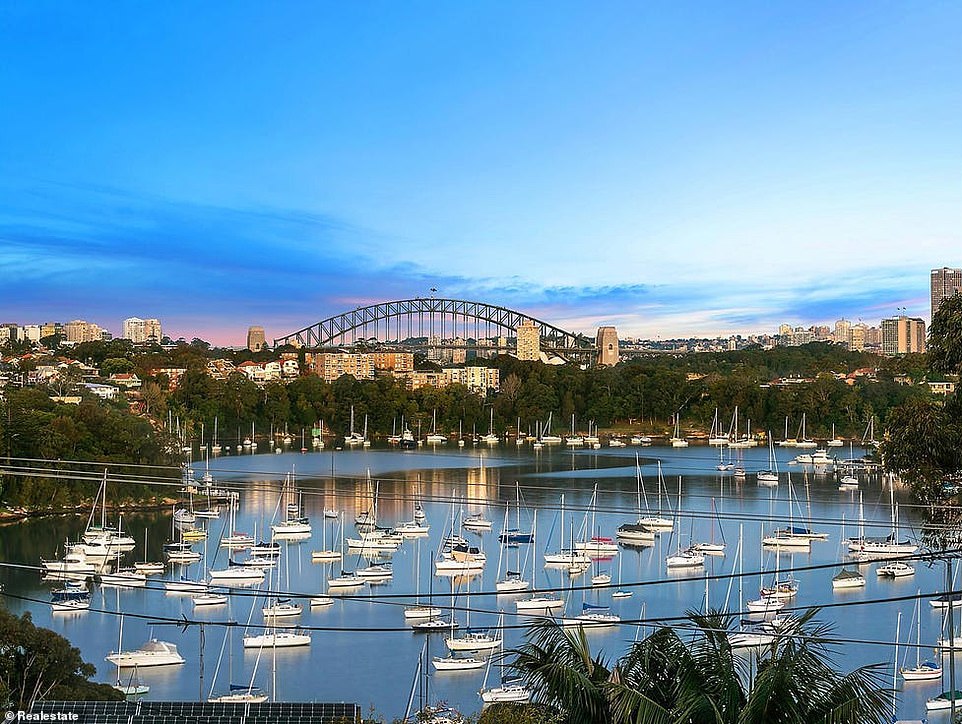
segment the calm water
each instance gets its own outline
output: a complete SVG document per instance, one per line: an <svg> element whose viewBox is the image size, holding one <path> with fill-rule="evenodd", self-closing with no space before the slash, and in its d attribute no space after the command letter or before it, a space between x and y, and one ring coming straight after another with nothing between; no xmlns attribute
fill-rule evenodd
<svg viewBox="0 0 962 724"><path fill-rule="evenodd" d="M255 681L279 700L355 701L388 717L403 714L424 642L429 638L429 655L446 654L441 635L412 634L401 613L406 599L378 597L415 593L418 550L421 558L420 594L493 592L499 554L498 538L507 504L511 526L516 525L516 481L523 497L522 527L529 528L536 509L538 542L505 552L511 567L524 566L529 578L535 554L537 587L567 587L567 614L580 613L582 602L607 604L624 619L652 618L677 616L704 605L706 583L701 572L665 573L665 556L690 540L726 539L727 556L708 558L707 573L724 576L736 570L739 527L743 528L743 570L766 572L743 579L742 601L757 597L759 581L770 581L775 567L806 566L840 561L843 515L846 536L856 535L860 494L838 492L836 480L787 463L799 450L778 450L782 481L777 489L758 487L752 478L740 484L716 471L717 452L705 447L678 449L659 447L569 451L561 446L537 452L512 445L488 449L447 446L410 451L379 449L229 456L210 462L217 482L241 487L236 529L249 532L270 526L285 474L293 470L314 529L311 539L285 546L274 587L308 595L326 591L325 577L341 567L311 563L311 550L337 546L334 524L322 518L324 508L336 508L348 522L371 505L367 473L379 484L379 524L386 525L412 519L412 499L419 490L431 529L428 537L408 541L392 555L394 575L389 583L358 589L352 599L305 611L296 621L314 629L310 647L258 653L241 647L241 630L234 630L215 681L214 672L226 637L224 627L151 623L149 617L261 624L261 600L247 590L232 596L229 606L194 609L190 597L166 594L156 576L148 589L93 588L93 609L124 612L124 648L135 648L152 635L177 644L187 664L140 671L140 679L151 686L150 699L195 699L226 690L229 682ZM599 487L592 531L608 535L637 515L636 453L640 454L648 505L659 508L656 461L662 461L665 482L661 508L678 505L678 479L682 476L681 510L674 535L663 533L651 548L622 548L617 556L596 566L627 583L645 581L632 598L611 601L610 589L590 590L590 572L576 579L541 566L542 551L557 548L559 535L582 527L595 484ZM97 679L111 682L117 677L103 657L118 646L118 616L106 613L53 614L47 602L53 583L43 582L35 571L4 569L0 573L8 597L6 604L13 612L31 611L35 622L67 636L98 669ZM913 600L823 609L819 619L836 623L838 635L862 641L838 646L838 662L844 669L871 662L892 662L897 612L903 612L902 641L913 624ZM861 567L868 584L862 589L832 592L832 569L797 572L800 589L795 605L804 606L894 598L939 590L944 570L918 565L916 576L893 581L876 577L874 565ZM454 509L456 514L484 511L494 528L481 536L464 533L482 544L489 559L483 574L467 582L431 576L433 559ZM55 554L58 541L78 536L86 517L61 517L4 528L0 543L3 561L36 565ZM810 553L776 556L760 549L760 532L778 518L787 521L791 509L795 521L831 533L828 541L813 542ZM430 694L468 712L479 710L483 671L431 673ZM170 531L170 512L126 517L125 526L140 542L127 561L143 560L145 538L151 559L157 560ZM866 535L885 534L890 528L889 494L876 476L861 481ZM522 625L511 596L473 596L471 626L493 625L503 608L506 626ZM906 719L924 716L924 700L950 687L936 682L910 684L900 695L898 714ZM614 660L638 633L633 624L588 632L592 644ZM723 579L707 584L710 604L739 609L738 583ZM226 567L226 552L212 543L226 526L226 513L209 523L211 539L206 558L212 568ZM941 615L925 603L922 613L922 643L933 644L942 627ZM743 451L748 471L767 467L767 449ZM899 492L901 525L917 529L920 518ZM205 575L203 562L170 570L163 578ZM523 630L509 628L504 635L508 647L521 643ZM564 523L559 522L559 497L565 492ZM357 557L347 554L344 568L357 567ZM790 508L788 476L798 501ZM462 609L456 616L463 627L467 615ZM460 594L453 605L467 605Z"/></svg>

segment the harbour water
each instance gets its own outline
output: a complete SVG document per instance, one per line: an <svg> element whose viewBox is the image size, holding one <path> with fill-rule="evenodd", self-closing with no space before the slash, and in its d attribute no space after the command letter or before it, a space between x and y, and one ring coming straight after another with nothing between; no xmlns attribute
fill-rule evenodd
<svg viewBox="0 0 962 724"><path fill-rule="evenodd" d="M780 484L775 488L757 485L752 472L769 466L766 448L741 450L748 475L743 482L717 470L718 451L703 446L576 449L506 445L456 447L450 444L410 451L382 448L219 457L209 463L217 484L241 491L234 530L263 533L285 508L277 504L285 476L292 472L314 530L309 539L284 543L272 588L305 596L327 593L326 578L367 564L348 550L342 563L312 564L311 550L338 547L336 522L322 516L326 508L342 513L348 537L354 535L354 516L371 508L371 489L378 489L378 524L388 526L412 519L416 497L423 503L431 533L407 540L390 558L394 574L388 582L347 591L330 606L310 608L305 597L303 613L285 624L301 626L313 636L309 647L269 650L243 649L241 639L245 624L263 625L258 589L235 590L228 605L195 608L189 596L165 593L162 581L181 576L203 580L206 568L226 568L227 550L216 546L218 536L229 534L226 509L210 522L205 559L188 566L175 566L140 589L106 588L94 582L91 611L53 614L48 603L52 587L34 568L84 531L85 515L38 519L5 528L0 543L3 562L32 567L0 569L8 610L31 612L34 622L63 634L98 668L97 679L113 683L118 674L103 658L117 647L123 611L123 648L135 648L151 637L176 643L187 663L138 671L140 680L151 687L148 698L197 700L250 680L280 701L355 701L389 718L403 714L426 639L429 657L446 655L442 633L414 634L402 614L417 589L437 605L454 607L458 622L478 628L493 626L503 610L506 648L522 643L526 617L515 614L516 595L493 595L500 553L503 567L522 568L530 580L533 557L537 588L559 588L569 616L580 613L582 604L608 605L625 623L588 631L589 640L613 661L643 632L632 620L674 622L688 610L710 605L738 611L776 574L793 568L800 590L791 607L823 606L818 620L835 623L838 637L852 641L836 646L836 664L846 670L865 663L887 662L891 676L897 613L902 612L902 642L912 630L916 590L928 595L944 588L944 567L917 563L915 576L891 580L875 575L876 564L860 566L867 582L863 588L833 591L832 578L847 553L840 540L857 534L861 507L866 536L891 532L890 493L878 475L862 475L858 491L839 491L837 475L788 462L801 450L779 449ZM542 565L545 548L558 549L561 534L614 536L617 526L638 519L637 454L640 460L648 508L675 517L675 532L659 534L653 546L626 548L577 577ZM487 553L484 573L468 581L434 575L433 562L453 519L480 512L493 522L490 532L462 534ZM470 713L479 710L483 670L429 673L429 695ZM143 561L145 539L150 560L160 560L162 545L171 536L171 511L125 516L124 526L139 542L126 561ZM802 554L762 549L759 539L789 520L829 534ZM707 557L705 569L666 571L665 557L687 543L725 537L726 555ZM921 719L926 699L950 688L948 681L905 684L899 681L897 716ZM507 507L509 526L530 529L537 510L536 544L501 550L498 541ZM914 538L923 520L903 490L895 490L902 533ZM922 601L921 642L933 646L943 627L942 613ZM590 576L603 570L612 576L611 587L591 587ZM736 581L739 529L743 538L742 571L752 574ZM620 584L632 588L632 598L611 599ZM238 622L223 654L226 620ZM659 499L657 463L661 463L665 484ZM564 493L565 515L559 519L560 494ZM588 509L596 485L597 503ZM198 478L205 466L193 463ZM522 501L518 527L518 490ZM795 502L789 503L789 479Z"/></svg>

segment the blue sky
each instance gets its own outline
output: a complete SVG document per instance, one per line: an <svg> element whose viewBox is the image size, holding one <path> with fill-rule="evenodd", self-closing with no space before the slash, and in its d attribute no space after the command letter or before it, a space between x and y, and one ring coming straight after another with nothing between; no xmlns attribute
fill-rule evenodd
<svg viewBox="0 0 962 724"><path fill-rule="evenodd" d="M664 337L772 331L778 323L832 322L840 316L874 322L900 308L928 317L928 270L962 264L962 5L956 2L736 3L539 2L399 3L236 2L72 3L39 1L0 4L0 320L24 323L85 318L117 330L124 316L160 317L170 334L238 344L251 323L277 337L362 303L437 294L502 304L579 332L614 323L622 336Z"/></svg>

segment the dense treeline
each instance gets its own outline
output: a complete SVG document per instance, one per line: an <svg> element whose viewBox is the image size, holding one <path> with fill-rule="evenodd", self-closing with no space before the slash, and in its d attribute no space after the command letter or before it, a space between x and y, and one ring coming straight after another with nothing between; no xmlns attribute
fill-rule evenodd
<svg viewBox="0 0 962 724"><path fill-rule="evenodd" d="M20 390L7 390L0 420L0 439L3 445L0 466L10 458L55 461L86 461L117 464L156 465L172 462L164 450L162 436L157 435L149 419L129 414L126 404L110 404L88 394L78 405L57 403L50 399L50 390L43 388L27 388ZM56 507L86 501L96 490L96 484L39 476L13 476L5 473L2 478L2 496L5 503L33 507ZM144 485L125 485L119 499L139 500L150 492ZM96 477L98 469L91 467L91 474ZM65 469L75 469L74 465L64 465ZM145 470L136 470L135 474L146 474ZM120 473L124 469L113 467Z"/></svg>
<svg viewBox="0 0 962 724"><path fill-rule="evenodd" d="M493 413L495 432L513 431L519 420L522 431L533 431L551 415L553 432L566 432L573 414L581 432L593 421L601 430L669 434L676 411L687 434L707 432L717 406L724 430L737 404L743 433L750 418L753 432L771 430L781 438L787 417L791 435L805 413L809 436L828 437L834 423L837 435L860 438L872 416L884 423L889 411L909 401L929 397L924 387L896 384L897 375L925 376L925 358L886 359L825 344L769 350L752 349L734 352L651 356L604 369L546 365L507 357L472 364L492 364L501 371L501 392L479 395L460 385L411 391L389 376L363 382L346 375L331 384L309 375L260 387L238 372L226 380L215 380L205 373L208 358L234 355L235 363L255 355L211 349L199 339L168 351L135 349L125 340L79 344L72 354L107 371L134 371L142 378L142 415L131 414L124 403L109 403L86 396L78 406L53 403L47 395L64 392L62 382L53 389L9 390L0 418L2 452L13 457L160 464L176 462L171 452L180 449L174 433L195 441L211 442L216 419L219 443L233 444L250 433L252 423L261 442L270 431L308 437L320 420L329 434L339 436L348 433L352 406L358 432L367 420L368 435L376 438L401 430L402 423L421 435L430 432L435 414L440 433L486 433ZM2 493L8 502L30 505L54 505L77 499L75 487L39 479L8 479ZM168 391L168 378L156 371L166 367L186 368L175 391ZM878 369L877 378L836 379L833 374L863 368ZM800 376L813 381L775 386L773 380Z"/></svg>
<svg viewBox="0 0 962 724"><path fill-rule="evenodd" d="M886 438L881 446L882 458L887 468L911 485L916 498L929 504L940 504L962 493L962 399L958 391L940 400L910 400L892 409L888 417ZM962 294L943 301L932 319L927 360L932 375L954 375L956 379L962 372ZM934 506L930 511L930 531L935 537L928 543L934 547L959 547L955 532L962 523L962 517L957 506Z"/></svg>
<svg viewBox="0 0 962 724"><path fill-rule="evenodd" d="M649 358L609 368L580 369L574 366L551 366L502 357L494 362L501 372L501 393L479 396L459 385L410 391L390 377L361 382L348 375L330 384L306 375L286 384L279 382L259 387L238 373L225 381L214 380L196 368L185 373L177 390L154 405L155 412L166 409L168 419L178 419L195 439L202 423L209 440L216 417L221 441L247 436L252 422L258 435L286 430L295 436L322 421L334 436L348 433L352 405L355 413L355 429L360 431L366 415L370 435L385 435L400 427L402 419L413 431L430 432L435 415L439 432L487 432L493 407L495 432L514 431L520 418L521 431L533 431L551 415L554 432L567 430L574 413L578 430L586 430L590 420L603 429L670 433L673 415L679 411L684 429L690 432L706 432L718 406L726 431L734 406L739 406L742 431L751 418L753 431L772 430L781 437L787 416L792 435L805 412L810 436L828 436L834 423L837 434L860 438L873 415L882 422L890 408L927 394L923 388L898 384L892 379L899 370L883 369L878 378L859 377L850 384L831 375L831 370L845 371L879 362L877 357L850 354L829 345L808 345L812 349L794 348L789 354L780 350ZM778 376L806 376L813 382L780 386L769 383Z"/></svg>
<svg viewBox="0 0 962 724"><path fill-rule="evenodd" d="M50 630L35 626L29 613L17 616L0 609L0 681L0 707L9 710L29 710L35 702L46 700L68 701L87 700L124 701L124 694L108 685L89 681L96 672L95 666L83 661L80 651L62 636Z"/></svg>

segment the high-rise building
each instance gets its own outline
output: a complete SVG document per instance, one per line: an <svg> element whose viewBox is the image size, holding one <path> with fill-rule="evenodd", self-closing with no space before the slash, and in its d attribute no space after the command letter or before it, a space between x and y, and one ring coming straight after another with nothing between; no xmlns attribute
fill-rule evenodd
<svg viewBox="0 0 962 724"><path fill-rule="evenodd" d="M41 325L41 338L57 335L65 336L65 325L59 322L48 322Z"/></svg>
<svg viewBox="0 0 962 724"><path fill-rule="evenodd" d="M96 323L89 323L84 320L74 320L64 325L64 330L66 337L66 341L70 343L79 343L91 341L99 341L104 339L104 331Z"/></svg>
<svg viewBox="0 0 962 724"><path fill-rule="evenodd" d="M603 326L598 328L596 338L596 346L598 353L598 364L604 366L613 366L618 364L619 360L619 342L617 332L615 326Z"/></svg>
<svg viewBox="0 0 962 724"><path fill-rule="evenodd" d="M253 352L258 352L262 350L266 347L266 341L264 329L260 326L252 326L248 328L247 339L247 349Z"/></svg>
<svg viewBox="0 0 962 724"><path fill-rule="evenodd" d="M162 326L160 320L155 318L154 318L144 320L145 342L159 344L163 338Z"/></svg>
<svg viewBox="0 0 962 724"><path fill-rule="evenodd" d="M954 295L962 293L962 269L943 267L944 268L931 270L930 290L931 296L931 315L934 316L943 300Z"/></svg>
<svg viewBox="0 0 962 724"><path fill-rule="evenodd" d="M856 351L864 351L866 344L866 339L868 326L861 322L851 326L850 333L850 338L849 349Z"/></svg>
<svg viewBox="0 0 962 724"><path fill-rule="evenodd" d="M326 381L332 382L345 374L351 375L357 379L371 379L375 378L373 355L362 353L330 352L332 353L316 353L312 355L307 355L306 361L312 371Z"/></svg>
<svg viewBox="0 0 962 724"><path fill-rule="evenodd" d="M135 344L156 343L160 343L163 337L161 324L158 319L142 319L135 317L123 320L123 338L127 339Z"/></svg>
<svg viewBox="0 0 962 724"><path fill-rule="evenodd" d="M886 355L902 355L910 353L924 353L926 349L926 331L925 322L919 318L911 318L904 315L895 318L883 319L881 323L882 353Z"/></svg>
<svg viewBox="0 0 962 724"><path fill-rule="evenodd" d="M532 319L521 323L516 329L516 342L517 356L519 360L534 361L540 360L541 351L540 348L540 328Z"/></svg>
<svg viewBox="0 0 962 724"><path fill-rule="evenodd" d="M852 326L851 322L843 318L836 321L834 328L834 339L836 343L845 345L850 347L852 342Z"/></svg>

